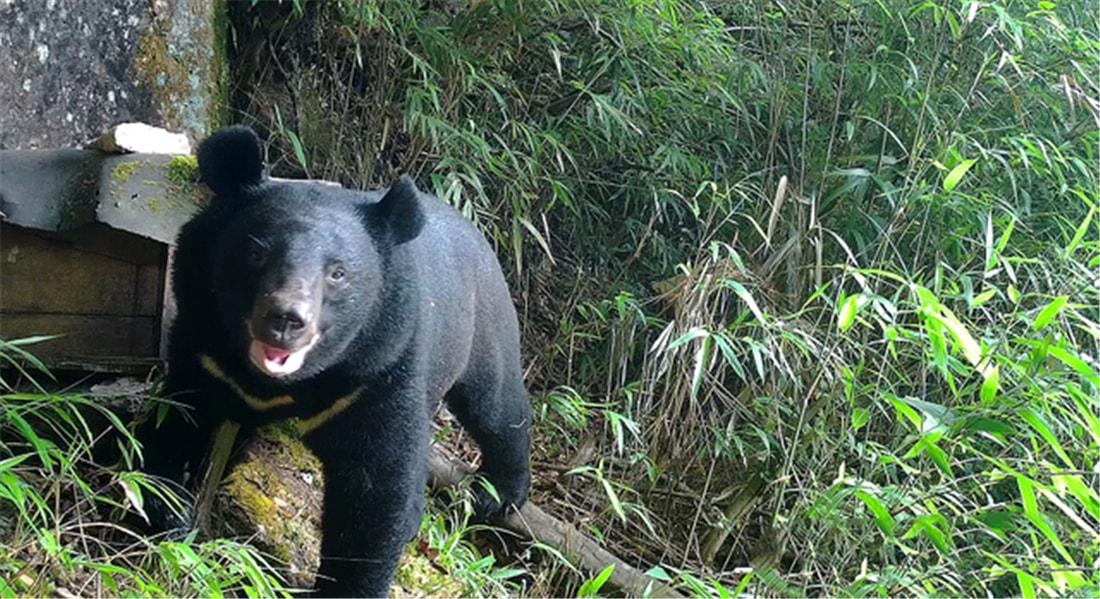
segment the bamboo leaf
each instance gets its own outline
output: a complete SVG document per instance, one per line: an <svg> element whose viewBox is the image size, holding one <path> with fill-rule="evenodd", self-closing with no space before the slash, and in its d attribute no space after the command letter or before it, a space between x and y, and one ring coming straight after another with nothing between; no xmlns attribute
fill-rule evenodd
<svg viewBox="0 0 1100 599"><path fill-rule="evenodd" d="M1095 221L1096 207L1092 206L1087 215L1077 228L1074 235L1064 251L1064 255L1067 259L1074 253L1081 244L1085 237L1090 227Z"/></svg>
<svg viewBox="0 0 1100 599"><path fill-rule="evenodd" d="M996 398L1000 379L999 368L993 367L983 381L980 391L980 399L983 404L991 404Z"/></svg>
<svg viewBox="0 0 1100 599"><path fill-rule="evenodd" d="M976 162L976 159L967 159L952 168L943 181L943 186L944 190L950 192L954 190L961 180Z"/></svg>
<svg viewBox="0 0 1100 599"><path fill-rule="evenodd" d="M742 299L753 314L761 324L769 324L763 312L759 307L751 294L743 285L736 281L725 279L722 279L721 284L730 288Z"/></svg>
<svg viewBox="0 0 1100 599"><path fill-rule="evenodd" d="M1021 475L1016 476L1017 481L1026 518L1053 545L1056 550L1068 564L1076 565L1075 561L1066 549L1050 524L1039 508L1035 493L1035 483L1030 479Z"/></svg>
<svg viewBox="0 0 1100 599"><path fill-rule="evenodd" d="M874 516L876 523L885 536L889 537L893 536L895 524L893 518L890 513L877 498L862 490L858 490L855 495L864 503Z"/></svg>
<svg viewBox="0 0 1100 599"><path fill-rule="evenodd" d="M848 331L854 323L860 305L860 301L863 297L862 294L854 294L846 298L842 303L837 316L837 323L838 329L842 332Z"/></svg>
<svg viewBox="0 0 1100 599"><path fill-rule="evenodd" d="M1068 296L1063 295L1057 297L1041 310L1031 325L1035 331L1039 331L1051 324L1065 306L1068 301Z"/></svg>

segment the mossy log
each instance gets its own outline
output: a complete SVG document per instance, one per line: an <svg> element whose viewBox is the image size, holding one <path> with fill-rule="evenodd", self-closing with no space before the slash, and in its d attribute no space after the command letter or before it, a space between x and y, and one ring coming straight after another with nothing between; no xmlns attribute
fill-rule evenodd
<svg viewBox="0 0 1100 599"><path fill-rule="evenodd" d="M281 568L283 578L290 587L306 589L313 587L319 562L323 489L323 476L320 462L301 442L295 429L284 424L263 428L234 455L228 471L217 486L205 484L200 494L198 512L202 528L210 536L247 540L272 559L272 563ZM402 560L391 591L392 597L454 597L468 594L461 584L444 573L412 543ZM221 444L231 449L236 427L220 429L219 435L229 435ZM222 469L217 467L218 450L216 440L210 461L215 465L207 476L216 476L214 471Z"/></svg>
<svg viewBox="0 0 1100 599"><path fill-rule="evenodd" d="M261 429L240 451L214 497L208 528L210 534L247 540L284 567L284 578L291 587L311 588L319 562L323 478L320 463L300 442L293 431L282 425Z"/></svg>

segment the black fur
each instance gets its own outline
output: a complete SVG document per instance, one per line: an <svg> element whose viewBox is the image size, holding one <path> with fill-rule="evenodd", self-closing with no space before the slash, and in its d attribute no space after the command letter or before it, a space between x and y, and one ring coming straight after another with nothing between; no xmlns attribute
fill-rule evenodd
<svg viewBox="0 0 1100 599"><path fill-rule="evenodd" d="M255 185L260 182L263 174L263 162L259 150L259 141L252 129L242 126L234 126L223 129L206 139L200 146L197 153L202 180L217 194L225 194L232 193L243 187Z"/></svg>
<svg viewBox="0 0 1100 599"><path fill-rule="evenodd" d="M309 183L277 182L263 179L258 140L247 128L230 128L209 137L199 148L200 172L217 194L211 205L183 227L179 237L172 280L179 311L171 330L167 393L192 409L189 418L174 409L163 424L147 423L141 431L147 471L179 482L201 478L197 470L216 424L227 418L249 427L291 416L307 422L358 390L357 400L305 436L305 441L322 461L326 480L319 594L341 596L386 596L400 553L417 529L421 516L430 438L429 413L441 397L483 450L482 472L493 484L502 502L481 491L478 510L483 518L525 502L529 485L529 404L522 380L517 319L500 267L487 241L461 215L403 177L386 191L358 192ZM321 333L299 370L277 379L266 374L248 358L254 332L274 322L273 339L295 336L285 319L268 320L267 301L292 294L304 313L299 330ZM288 395L293 401L260 410L247 404L233 385L261 402ZM220 371L221 377L202 364L202 355Z"/></svg>

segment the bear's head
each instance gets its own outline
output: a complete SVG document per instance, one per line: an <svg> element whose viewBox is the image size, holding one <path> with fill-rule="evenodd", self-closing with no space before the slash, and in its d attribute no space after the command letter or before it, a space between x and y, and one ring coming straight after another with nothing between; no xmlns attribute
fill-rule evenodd
<svg viewBox="0 0 1100 599"><path fill-rule="evenodd" d="M365 327L372 327L393 278L387 265L396 248L419 235L424 219L417 190L412 180L404 176L386 191L372 196L319 183L276 181L265 176L259 140L250 128L232 127L216 132L198 147L199 174L216 195L208 209L214 221L209 248L212 290L227 349L264 375L288 382L305 379L329 368L344 356L347 347Z"/></svg>

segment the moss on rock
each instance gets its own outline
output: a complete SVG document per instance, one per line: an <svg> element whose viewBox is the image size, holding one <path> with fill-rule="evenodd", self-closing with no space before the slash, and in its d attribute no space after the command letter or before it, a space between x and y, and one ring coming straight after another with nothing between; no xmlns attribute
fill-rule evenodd
<svg viewBox="0 0 1100 599"><path fill-rule="evenodd" d="M156 103L162 112L168 129L180 129L183 125L178 108L179 99L187 92L186 83L188 75L188 69L169 55L168 44L163 34L155 27L142 35L138 42L135 66L138 76L152 93Z"/></svg>
<svg viewBox="0 0 1100 599"><path fill-rule="evenodd" d="M215 0L211 3L213 36L213 56L210 64L209 89L209 98L206 117L207 131L212 132L229 124L230 86L229 48L228 42L229 32L228 4L226 0Z"/></svg>
<svg viewBox="0 0 1100 599"><path fill-rule="evenodd" d="M113 168L111 174L112 182L120 184L124 184L128 182L133 175L141 166L137 160L132 162L124 162L119 164Z"/></svg>
<svg viewBox="0 0 1100 599"><path fill-rule="evenodd" d="M133 67L134 77L152 94L153 102L163 117L162 125L169 129L186 131L193 140L203 137L228 121L229 69L227 51L228 20L225 0L212 2L154 3L150 10L151 24L138 40Z"/></svg>
<svg viewBox="0 0 1100 599"><path fill-rule="evenodd" d="M168 162L167 173L168 180L174 184L182 186L185 185L190 185L197 181L198 177L198 165L197 160L194 156L180 155L172 157Z"/></svg>

